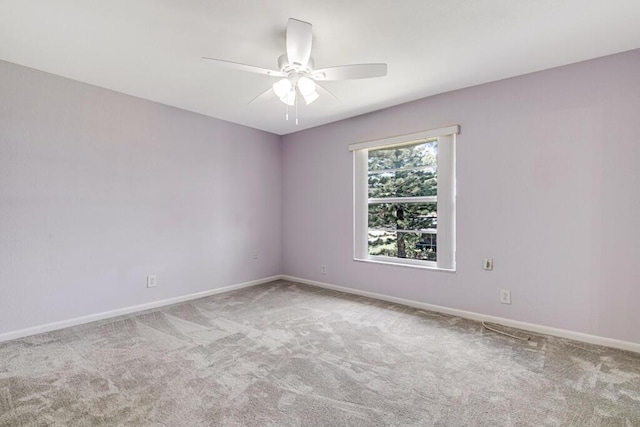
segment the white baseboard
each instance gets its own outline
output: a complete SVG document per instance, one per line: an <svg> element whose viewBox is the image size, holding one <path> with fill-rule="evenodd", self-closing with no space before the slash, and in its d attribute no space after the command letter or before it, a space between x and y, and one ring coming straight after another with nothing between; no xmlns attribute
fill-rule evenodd
<svg viewBox="0 0 640 427"><path fill-rule="evenodd" d="M636 343L582 333L573 331L555 328L493 316L462 310L439 306L421 302L399 298L381 294L359 290L311 280L286 275L282 275L280 278L286 280L347 293L395 303L435 312L443 313L477 321L481 321L493 323L542 334L549 335L602 346L625 350L640 353L640 343Z"/></svg>
<svg viewBox="0 0 640 427"><path fill-rule="evenodd" d="M80 317L0 334L0 342L7 341L87 323L143 311L208 296L253 286L281 279L323 288L404 305L425 310L447 314L478 321L483 321L543 334L570 339L577 341L640 353L640 343L630 342L545 326L467 311L435 305L336 285L287 275L277 275L269 277L250 281L205 291L147 303Z"/></svg>
<svg viewBox="0 0 640 427"><path fill-rule="evenodd" d="M282 275L278 275L269 277L200 292L161 300L99 313L42 325L4 333L0 334L0 342L6 341L56 330L87 323L156 308L208 296L257 285L281 279Z"/></svg>

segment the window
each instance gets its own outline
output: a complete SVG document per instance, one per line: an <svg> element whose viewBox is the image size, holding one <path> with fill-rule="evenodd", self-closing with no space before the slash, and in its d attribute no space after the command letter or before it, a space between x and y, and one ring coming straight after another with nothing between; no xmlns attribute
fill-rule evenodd
<svg viewBox="0 0 640 427"><path fill-rule="evenodd" d="M418 266L451 270L455 270L455 135L459 133L459 125L380 140L352 144L348 147L354 154L354 259L361 260Z"/></svg>

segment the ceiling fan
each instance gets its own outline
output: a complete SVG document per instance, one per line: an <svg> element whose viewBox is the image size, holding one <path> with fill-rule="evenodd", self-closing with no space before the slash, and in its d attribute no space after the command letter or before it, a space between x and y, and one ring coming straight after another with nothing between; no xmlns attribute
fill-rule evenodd
<svg viewBox="0 0 640 427"><path fill-rule="evenodd" d="M387 76L387 64L383 63L357 64L318 69L314 69L314 62L311 57L312 37L312 24L292 18L289 18L286 33L286 52L278 58L278 70L272 70L245 64L213 58L204 57L201 59L229 68L242 71L256 73L272 77L282 77L270 89L255 98L251 103L275 95L288 106L297 106L297 99L302 97L307 105L315 101L319 96L318 89L328 92L316 82L321 81L358 79Z"/></svg>

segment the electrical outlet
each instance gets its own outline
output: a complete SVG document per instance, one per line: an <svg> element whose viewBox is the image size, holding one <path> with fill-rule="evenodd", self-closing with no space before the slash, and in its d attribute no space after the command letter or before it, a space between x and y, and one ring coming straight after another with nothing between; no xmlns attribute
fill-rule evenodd
<svg viewBox="0 0 640 427"><path fill-rule="evenodd" d="M484 270L493 270L493 259L491 258L484 258L483 262L483 266Z"/></svg>
<svg viewBox="0 0 640 427"><path fill-rule="evenodd" d="M257 252L253 252L252 255L252 259L257 260L258 258L258 254Z"/></svg>
<svg viewBox="0 0 640 427"><path fill-rule="evenodd" d="M327 267L324 265L322 265L321 268L321 274L326 275L327 273Z"/></svg>
<svg viewBox="0 0 640 427"><path fill-rule="evenodd" d="M511 294L510 290L501 289L500 292L500 302L503 304L511 304Z"/></svg>
<svg viewBox="0 0 640 427"><path fill-rule="evenodd" d="M157 280L155 275L149 275L151 276L147 276L147 287L149 288L156 287L157 285Z"/></svg>

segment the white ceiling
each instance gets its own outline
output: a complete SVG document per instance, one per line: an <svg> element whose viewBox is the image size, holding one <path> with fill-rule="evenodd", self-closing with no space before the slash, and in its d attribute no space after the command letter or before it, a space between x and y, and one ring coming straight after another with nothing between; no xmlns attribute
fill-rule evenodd
<svg viewBox="0 0 640 427"><path fill-rule="evenodd" d="M147 99L282 135L443 92L615 53L640 48L640 0L631 0L211 0L0 0L0 59ZM203 55L275 69L278 56L285 52L285 27L290 16L313 24L313 57L317 68L356 63L388 62L388 77L323 83L340 99L340 103L325 96L309 106L299 107L300 125L285 120L285 106L276 99L252 105L248 102L275 82L269 77L217 68L199 60Z"/></svg>

